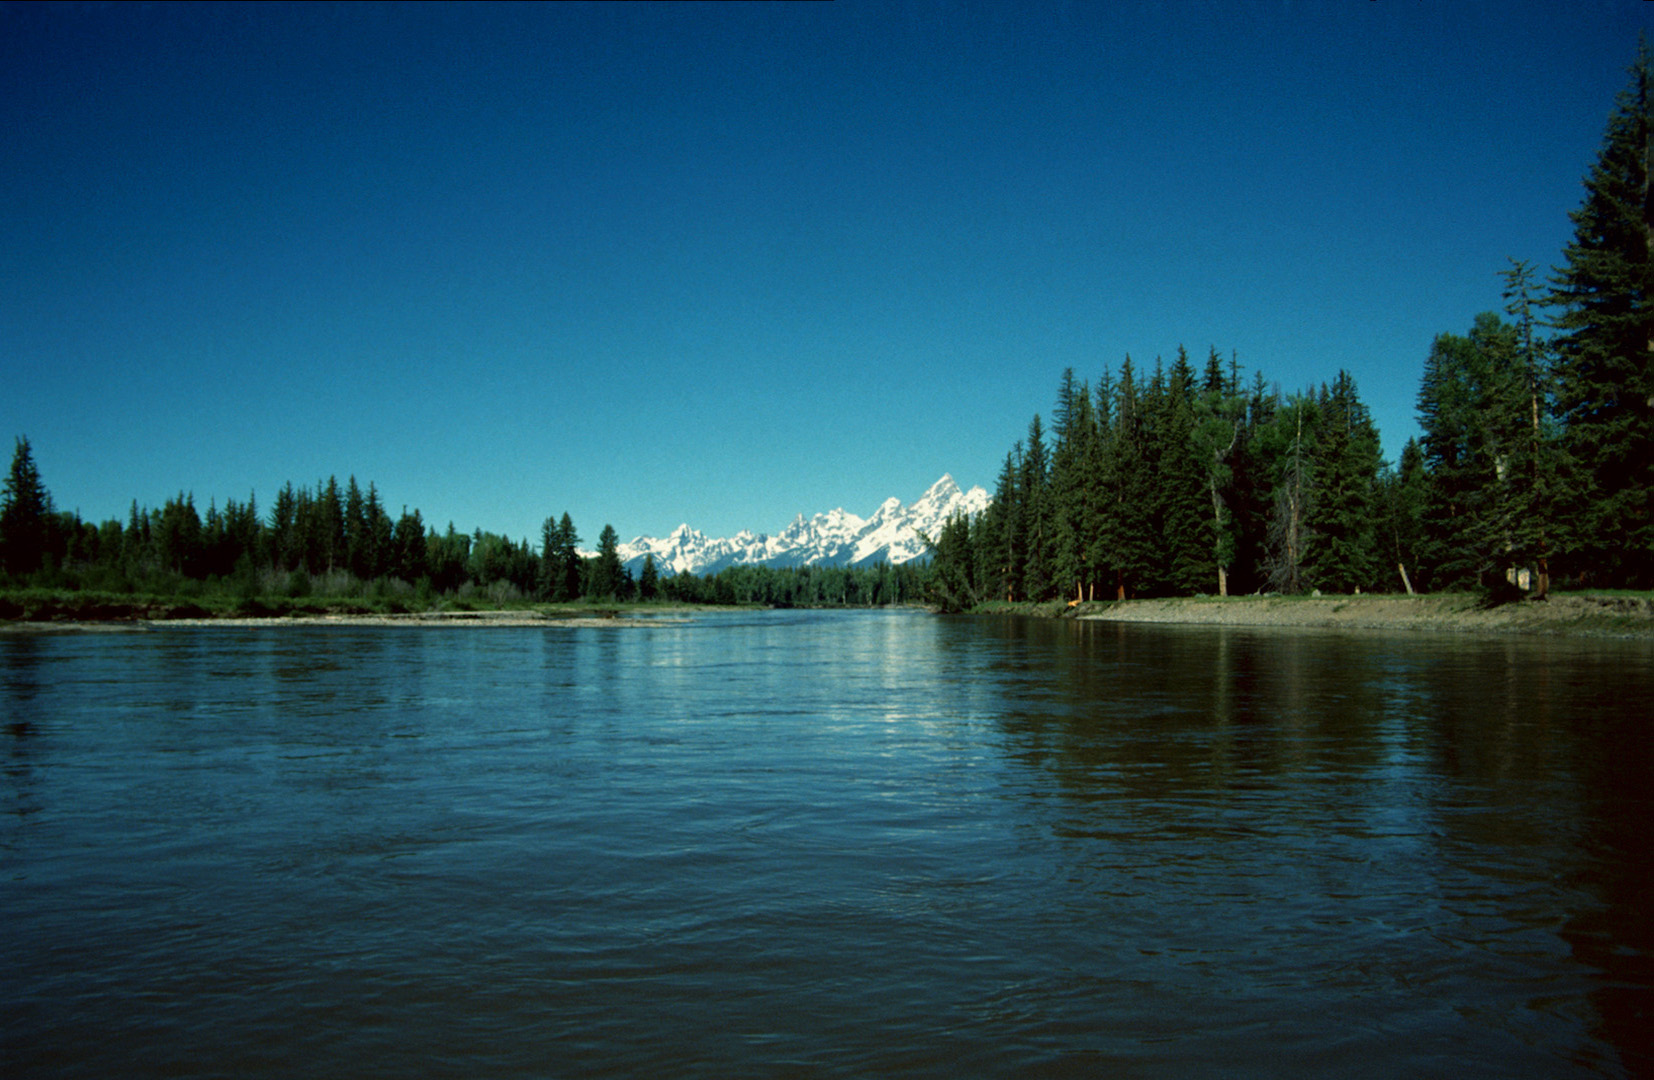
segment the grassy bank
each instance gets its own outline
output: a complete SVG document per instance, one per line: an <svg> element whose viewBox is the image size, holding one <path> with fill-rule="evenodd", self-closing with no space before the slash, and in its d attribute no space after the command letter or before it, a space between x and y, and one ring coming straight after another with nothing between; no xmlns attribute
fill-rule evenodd
<svg viewBox="0 0 1654 1080"><path fill-rule="evenodd" d="M1120 622L1229 626L1525 634L1654 638L1654 593L1598 592L1594 593L1555 593L1545 600L1526 600L1495 604L1478 595L1462 593L1421 596L1378 594L1347 596L1272 596L1171 598L1099 603L987 604L974 610L980 614L1013 614Z"/></svg>

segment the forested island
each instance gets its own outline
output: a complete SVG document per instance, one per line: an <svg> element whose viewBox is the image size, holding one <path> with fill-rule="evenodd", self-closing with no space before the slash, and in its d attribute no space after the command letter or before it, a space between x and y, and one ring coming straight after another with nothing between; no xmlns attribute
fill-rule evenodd
<svg viewBox="0 0 1654 1080"><path fill-rule="evenodd" d="M1502 271L1504 310L1476 315L1465 332L1442 332L1429 348L1417 397L1422 436L1408 440L1394 464L1383 460L1379 434L1348 371L1291 394L1212 347L1198 366L1184 348L1145 367L1127 358L1092 384L1064 371L1048 428L1039 414L1005 457L992 504L978 516L953 518L933 540L930 563L853 569L734 567L715 575L661 575L650 558L636 579L620 564L616 531L605 525L589 558L568 514L546 518L537 549L501 534L432 529L415 508L392 517L374 483L283 485L266 512L251 495L198 509L191 493L96 524L55 509L26 437L19 437L0 501L0 618L139 617L145 614L430 609L438 605L652 601L706 604L853 606L926 602L947 611L999 603L1086 602L1211 595L1477 591L1490 599L1545 598L1553 587L1654 589L1654 195L1654 64L1644 42L1611 116L1560 266L1544 279L1521 259Z"/></svg>

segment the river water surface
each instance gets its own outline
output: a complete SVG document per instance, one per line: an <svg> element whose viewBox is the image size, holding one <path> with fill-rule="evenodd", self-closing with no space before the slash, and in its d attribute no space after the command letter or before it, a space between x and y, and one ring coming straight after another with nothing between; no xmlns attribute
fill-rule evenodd
<svg viewBox="0 0 1654 1080"><path fill-rule="evenodd" d="M1634 1076L1654 1071L1654 660L1646 643L1131 626L877 613L757 612L585 628L217 627L0 639L0 1063L6 1077L1037 1076Z"/></svg>

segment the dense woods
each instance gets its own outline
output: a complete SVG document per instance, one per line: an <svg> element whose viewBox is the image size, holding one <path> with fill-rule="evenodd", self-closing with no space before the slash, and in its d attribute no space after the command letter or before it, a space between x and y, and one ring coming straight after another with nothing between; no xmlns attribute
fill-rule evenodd
<svg viewBox="0 0 1654 1080"><path fill-rule="evenodd" d="M1422 437L1408 441L1394 464L1381 460L1379 435L1349 373L1289 394L1212 349L1198 371L1184 350L1144 372L1129 358L1091 386L1064 372L1047 432L1039 415L1005 458L992 506L974 520L955 518L936 540L935 600L957 609L995 598L1026 601L1259 592L1484 589L1504 595L1546 595L1553 582L1596 587L1654 588L1654 201L1648 172L1654 152L1654 68L1643 44L1610 120L1560 267L1542 284L1530 264L1516 260L1502 273L1504 310L1476 315L1465 333L1443 332L1429 347L1417 399Z"/></svg>
<svg viewBox="0 0 1654 1080"><path fill-rule="evenodd" d="M429 528L417 510L402 510L393 520L373 483L364 492L352 476L342 488L333 477L313 488L284 485L267 514L261 516L254 497L198 511L192 495L180 494L156 510L133 505L125 523L112 519L97 525L54 509L27 440L19 438L0 502L0 569L5 584L188 597L224 593L239 597L352 598L423 607L442 597L485 601L600 602L664 600L683 603L788 606L868 606L920 601L928 573L924 566L820 567L730 567L707 577L688 573L663 578L649 557L636 577L620 562L616 530L603 527L595 556L581 555L576 528L567 513L544 521L539 548L479 529L471 534Z"/></svg>

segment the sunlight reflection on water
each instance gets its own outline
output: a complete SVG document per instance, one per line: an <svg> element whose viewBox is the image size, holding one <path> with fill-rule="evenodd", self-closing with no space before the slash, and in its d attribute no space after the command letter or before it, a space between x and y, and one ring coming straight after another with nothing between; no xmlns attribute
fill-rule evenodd
<svg viewBox="0 0 1654 1080"><path fill-rule="evenodd" d="M1648 1069L1650 756L1638 703L1654 699L1647 647L1609 643L1414 638L932 618L906 612L720 614L620 633L578 629L200 629L0 641L4 821L0 836L0 954L8 957L3 1044L8 1075L445 1075L1213 1073L1232 1075L1629 1075Z"/></svg>

